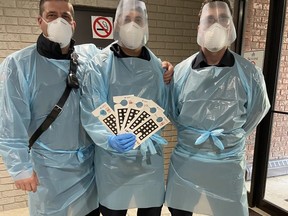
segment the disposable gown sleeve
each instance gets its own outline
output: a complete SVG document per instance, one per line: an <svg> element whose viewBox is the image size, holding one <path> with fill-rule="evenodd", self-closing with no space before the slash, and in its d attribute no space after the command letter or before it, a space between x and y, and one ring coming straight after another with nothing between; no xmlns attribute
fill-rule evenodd
<svg viewBox="0 0 288 216"><path fill-rule="evenodd" d="M257 126L267 113L270 107L270 104L266 89L266 87L264 77L260 68L256 67L255 69L254 67L250 69L252 72L250 78L250 90L247 90L248 94L247 111L247 120L245 124L244 123L243 128L246 132L248 136Z"/></svg>
<svg viewBox="0 0 288 216"><path fill-rule="evenodd" d="M14 180L17 180L31 177L33 170L28 151L28 143L29 137L27 131L30 121L30 113L28 87L26 80L22 72L23 68L20 67L15 59L9 57L0 65L0 153L9 173Z"/></svg>
<svg viewBox="0 0 288 216"><path fill-rule="evenodd" d="M159 58L158 59L159 63L161 66L161 70L162 72L164 85L162 91L163 92L161 97L162 101L161 106L164 110L165 115L168 116L169 108L169 95L170 97L169 93L171 86L171 84L173 81L174 70L173 72L170 83L169 84L165 84L164 79L164 75L167 71L168 72L167 68L163 68L162 65L163 61Z"/></svg>
<svg viewBox="0 0 288 216"><path fill-rule="evenodd" d="M176 102L178 97L176 96L178 95L177 93L176 84L174 79L172 79L170 86L169 92L168 107L168 117L171 122L175 125L175 120L176 122L177 117L179 114L179 112L177 108L177 102Z"/></svg>
<svg viewBox="0 0 288 216"><path fill-rule="evenodd" d="M103 76L100 70L100 66L94 58L93 61L89 62L86 66L85 73L83 81L82 93L80 105L81 107L81 121L86 131L93 140L95 144L105 149L112 150L108 143L108 137L113 134L102 124L102 122L91 113L102 104L107 101L107 85L105 85L105 81Z"/></svg>
<svg viewBox="0 0 288 216"><path fill-rule="evenodd" d="M168 106L168 117L173 124L176 125L177 123L177 119L181 111L181 104L179 101L179 97L183 84L186 79L188 75L187 70L187 65L185 64L179 64L175 66L173 78L169 87Z"/></svg>

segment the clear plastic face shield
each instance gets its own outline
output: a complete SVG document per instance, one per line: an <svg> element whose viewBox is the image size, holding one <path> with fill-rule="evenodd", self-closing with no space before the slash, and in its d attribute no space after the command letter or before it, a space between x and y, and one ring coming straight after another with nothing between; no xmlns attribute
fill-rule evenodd
<svg viewBox="0 0 288 216"><path fill-rule="evenodd" d="M144 2L136 0L120 0L119 4L117 8L115 17L114 26L114 40L118 40L118 44L123 47L133 50L139 48L143 46L147 43L149 35L148 30L148 19L146 7Z"/></svg>
<svg viewBox="0 0 288 216"><path fill-rule="evenodd" d="M198 29L197 42L200 46L205 48L212 52L217 52L225 47L229 46L235 41L236 37L236 32L232 16L228 7L227 3L219 1L211 2L204 5L202 9L200 20L199 28Z"/></svg>

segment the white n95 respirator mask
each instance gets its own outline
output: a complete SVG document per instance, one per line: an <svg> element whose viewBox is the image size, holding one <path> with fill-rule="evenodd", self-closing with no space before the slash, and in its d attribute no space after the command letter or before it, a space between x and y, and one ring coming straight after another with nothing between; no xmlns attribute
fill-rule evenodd
<svg viewBox="0 0 288 216"><path fill-rule="evenodd" d="M134 22L130 22L121 26L119 32L119 39L126 48L133 50L141 47L143 43L144 31L144 29Z"/></svg>
<svg viewBox="0 0 288 216"><path fill-rule="evenodd" d="M73 33L71 24L70 24L64 19L60 17L46 24L48 25L47 30L48 36L47 38L52 41L60 44L60 47L63 48L67 46L70 43Z"/></svg>
<svg viewBox="0 0 288 216"><path fill-rule="evenodd" d="M222 49L228 45L228 37L227 28L223 27L222 25L218 23L215 23L209 27L204 33L204 37L203 46L212 52L216 52Z"/></svg>

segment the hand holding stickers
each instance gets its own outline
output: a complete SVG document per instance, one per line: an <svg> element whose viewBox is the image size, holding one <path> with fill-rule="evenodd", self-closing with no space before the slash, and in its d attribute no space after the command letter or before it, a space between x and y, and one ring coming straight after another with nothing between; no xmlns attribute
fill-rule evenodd
<svg viewBox="0 0 288 216"><path fill-rule="evenodd" d="M145 99L131 95L124 96L117 96L112 98L115 104L114 110L106 103L104 103L92 112L113 134L133 133L136 137L136 142L133 148L134 149L136 148L148 138L169 123L168 119L165 115L163 109L157 105L154 101Z"/></svg>

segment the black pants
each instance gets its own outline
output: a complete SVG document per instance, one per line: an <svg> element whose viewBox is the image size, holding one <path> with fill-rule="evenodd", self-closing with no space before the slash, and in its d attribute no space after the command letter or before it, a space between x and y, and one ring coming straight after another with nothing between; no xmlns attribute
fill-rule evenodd
<svg viewBox="0 0 288 216"><path fill-rule="evenodd" d="M138 208L137 212L137 216L161 216L161 214L162 206L158 207L144 208ZM104 216L126 216L127 212L127 210L113 210L101 205L99 206L101 214Z"/></svg>
<svg viewBox="0 0 288 216"><path fill-rule="evenodd" d="M94 210L85 216L100 216L100 212L98 207L97 209Z"/></svg>
<svg viewBox="0 0 288 216"><path fill-rule="evenodd" d="M192 216L193 214L194 213L182 210L171 208L170 207L168 208L171 214L171 216Z"/></svg>

